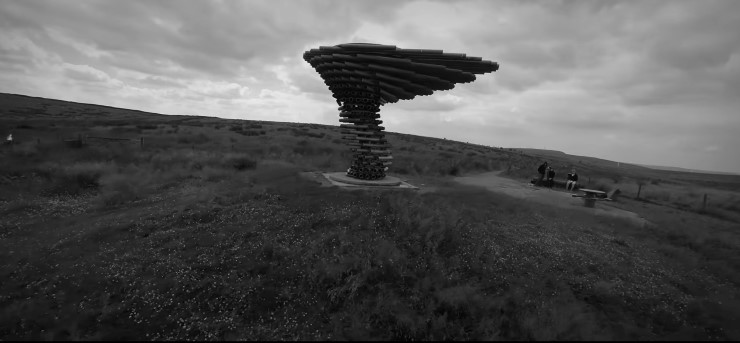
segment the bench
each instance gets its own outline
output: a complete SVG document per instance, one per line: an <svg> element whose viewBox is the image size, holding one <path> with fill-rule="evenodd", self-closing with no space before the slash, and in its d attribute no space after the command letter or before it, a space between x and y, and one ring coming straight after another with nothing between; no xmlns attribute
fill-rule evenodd
<svg viewBox="0 0 740 343"><path fill-rule="evenodd" d="M553 188L561 188L565 189L567 184L567 181L553 180ZM536 185L538 178L533 178L530 182L531 184ZM577 182L576 185L574 189L575 190L576 190L583 186ZM546 181L546 178L542 180L543 186L545 185L547 180Z"/></svg>
<svg viewBox="0 0 740 343"><path fill-rule="evenodd" d="M596 201L612 201L612 198L607 197L607 193L602 191L590 189L580 188L582 189L578 189L585 194L572 194L572 197L580 197L584 199L584 207L594 208Z"/></svg>

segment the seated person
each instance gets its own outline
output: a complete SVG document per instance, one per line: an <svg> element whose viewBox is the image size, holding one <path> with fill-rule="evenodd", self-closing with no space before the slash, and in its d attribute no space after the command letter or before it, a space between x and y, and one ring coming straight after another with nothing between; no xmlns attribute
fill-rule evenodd
<svg viewBox="0 0 740 343"><path fill-rule="evenodd" d="M555 174L554 170L552 167L548 167L547 174L547 187L552 188L554 184L554 180Z"/></svg>
<svg viewBox="0 0 740 343"><path fill-rule="evenodd" d="M574 190L578 180L578 175L574 167L569 174L567 176L566 190L570 190L572 191Z"/></svg>

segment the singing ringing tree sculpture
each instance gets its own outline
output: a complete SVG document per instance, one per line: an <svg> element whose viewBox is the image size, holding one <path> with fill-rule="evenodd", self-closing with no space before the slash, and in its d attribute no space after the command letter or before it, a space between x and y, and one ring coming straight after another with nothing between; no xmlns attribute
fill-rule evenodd
<svg viewBox="0 0 740 343"><path fill-rule="evenodd" d="M303 57L320 75L331 91L339 106L343 138L348 140L353 153L353 161L347 173L349 177L365 180L379 180L385 178L385 172L392 163L390 146L384 136L382 123L379 113L380 105L411 99L418 95L430 95L436 90L448 90L454 88L455 83L467 83L476 80L475 74L483 74L498 70L498 63L484 60L479 57L469 57L464 54L445 53L441 50L415 49L402 49L395 46L364 43L350 43L333 46L324 46L304 52Z"/></svg>

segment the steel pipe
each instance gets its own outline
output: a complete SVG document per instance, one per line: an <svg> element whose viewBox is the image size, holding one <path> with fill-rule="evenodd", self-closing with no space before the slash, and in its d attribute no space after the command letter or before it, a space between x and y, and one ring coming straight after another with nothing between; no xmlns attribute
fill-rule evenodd
<svg viewBox="0 0 740 343"><path fill-rule="evenodd" d="M475 81L475 74L483 74L498 70L497 62L486 61L479 57L469 57L464 54L445 53L441 50L415 49L401 49L391 45L386 45L359 43L348 43L335 46L324 46L304 52L303 57L320 75L339 105L341 138L347 141L353 155L353 160L347 174L351 177L372 180L385 178L385 171L392 163L390 146L384 136L384 128L379 114L380 106L389 103L394 103L402 99L411 99L420 95L430 95L435 91L452 89L455 83Z"/></svg>

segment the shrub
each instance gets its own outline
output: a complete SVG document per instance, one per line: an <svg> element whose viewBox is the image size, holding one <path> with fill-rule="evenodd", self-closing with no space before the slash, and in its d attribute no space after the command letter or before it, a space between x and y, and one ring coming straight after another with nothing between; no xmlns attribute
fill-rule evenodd
<svg viewBox="0 0 740 343"><path fill-rule="evenodd" d="M456 164L455 164L448 169L448 174L454 176L458 176L461 172L460 167Z"/></svg>
<svg viewBox="0 0 740 343"><path fill-rule="evenodd" d="M18 144L13 146L11 155L17 157L26 158L33 157L39 155L39 151L36 145L32 144Z"/></svg>
<svg viewBox="0 0 740 343"><path fill-rule="evenodd" d="M330 146L320 145L319 146L316 150L318 154L327 155L329 155L334 154L335 150L334 148Z"/></svg>
<svg viewBox="0 0 740 343"><path fill-rule="evenodd" d="M122 126L117 126L110 129L109 133L115 136L116 135L121 135L137 133L141 133L141 129L137 127L131 126L126 126L120 125Z"/></svg>
<svg viewBox="0 0 740 343"><path fill-rule="evenodd" d="M210 182L217 181L229 178L233 172L233 171L226 170L221 168L215 168L210 166L206 166L199 173L201 178L205 180Z"/></svg>
<svg viewBox="0 0 740 343"><path fill-rule="evenodd" d="M423 175L427 172L427 168L423 165L425 164L421 164L414 162L412 162L412 165L415 172L419 175Z"/></svg>
<svg viewBox="0 0 740 343"><path fill-rule="evenodd" d="M211 141L211 138L203 133L200 133L196 135L190 135L182 136L178 137L178 138L177 142L183 144L203 144Z"/></svg>
<svg viewBox="0 0 740 343"><path fill-rule="evenodd" d="M257 162L246 157L233 157L229 159L228 160L228 164L235 169L239 171L247 170L256 168Z"/></svg>
<svg viewBox="0 0 740 343"><path fill-rule="evenodd" d="M53 169L49 171L53 178L53 182L50 191L55 194L62 194L73 195L78 194L85 190L91 190L98 189L100 185L100 179L113 171L115 166L100 162L79 162L68 166L48 166Z"/></svg>
<svg viewBox="0 0 740 343"><path fill-rule="evenodd" d="M646 191L648 192L644 192L644 198L656 201L662 201L669 202L671 199L671 194L667 191Z"/></svg>
<svg viewBox="0 0 740 343"><path fill-rule="evenodd" d="M309 142L305 140L302 140L297 143L297 145L293 147L293 152L297 154L306 155L311 155L315 154L315 148L309 144Z"/></svg>
<svg viewBox="0 0 740 343"><path fill-rule="evenodd" d="M740 201L734 200L736 201L728 200L724 205L720 205L720 206L729 211L740 213Z"/></svg>
<svg viewBox="0 0 740 343"><path fill-rule="evenodd" d="M307 137L318 138L323 138L326 134L322 132L317 133L315 132L307 131L310 129L306 128L302 128L298 129L292 128L291 131L292 131L294 136L298 137L309 136Z"/></svg>
<svg viewBox="0 0 740 343"><path fill-rule="evenodd" d="M265 131L256 131L250 130L248 131L239 131L239 133L245 136L255 136L264 135L265 133Z"/></svg>
<svg viewBox="0 0 740 343"><path fill-rule="evenodd" d="M107 174L100 178L99 182L100 184L100 204L104 206L112 206L124 204L137 200L142 199L154 190L155 178L152 174L136 167L130 167L120 172Z"/></svg>
<svg viewBox="0 0 740 343"><path fill-rule="evenodd" d="M408 169L406 167L402 166L397 166L392 170L396 173L404 175L409 175L410 173ZM390 171L390 168L389 169Z"/></svg>

